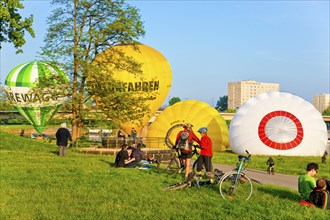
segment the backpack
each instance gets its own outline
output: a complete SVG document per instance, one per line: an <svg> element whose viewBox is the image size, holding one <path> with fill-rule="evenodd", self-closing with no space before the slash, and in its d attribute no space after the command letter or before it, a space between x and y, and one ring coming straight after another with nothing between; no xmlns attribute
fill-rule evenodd
<svg viewBox="0 0 330 220"><path fill-rule="evenodd" d="M270 159L269 161L268 159L269 165L273 166L274 164L274 163L273 159Z"/></svg>
<svg viewBox="0 0 330 220"><path fill-rule="evenodd" d="M186 131L182 131L178 141L178 146L180 150L188 150L190 147L188 140L189 136L189 132Z"/></svg>

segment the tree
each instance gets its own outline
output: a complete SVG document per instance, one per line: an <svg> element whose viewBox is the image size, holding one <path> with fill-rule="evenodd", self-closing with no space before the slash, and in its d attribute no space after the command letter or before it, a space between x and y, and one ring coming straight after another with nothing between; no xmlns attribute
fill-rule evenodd
<svg viewBox="0 0 330 220"><path fill-rule="evenodd" d="M0 111L10 111L15 109L15 107L9 103L11 102L9 101L5 91L5 87L0 83Z"/></svg>
<svg viewBox="0 0 330 220"><path fill-rule="evenodd" d="M236 113L236 109L228 109L223 112L227 113Z"/></svg>
<svg viewBox="0 0 330 220"><path fill-rule="evenodd" d="M12 43L16 49L16 53L21 53L23 52L21 48L26 42L24 38L26 30L34 39L35 35L33 28L32 30L33 17L31 14L29 18L24 18L18 13L18 9L24 9L24 7L19 0L2 0L0 7L0 29L1 27L0 36L0 49L2 48L1 45L3 43Z"/></svg>
<svg viewBox="0 0 330 220"><path fill-rule="evenodd" d="M172 97L169 101L169 106L170 106L176 103L181 101L182 100L178 97Z"/></svg>
<svg viewBox="0 0 330 220"><path fill-rule="evenodd" d="M329 107L323 111L322 114L324 116L330 116L330 107Z"/></svg>
<svg viewBox="0 0 330 220"><path fill-rule="evenodd" d="M120 121L133 119L135 114L138 110L147 108L144 103L143 97L138 95L133 96L124 91L123 86L112 77L116 69L126 70L134 75L141 74L141 65L119 51L111 50L114 45L137 45L139 36L144 36L143 24L140 20L140 16L136 8L127 4L122 0L117 0L113 1L107 0L53 0L53 4L59 6L52 13L48 19L49 26L47 34L45 38L45 45L42 49L42 56L62 66L69 75L72 81L70 88L70 94L72 117L72 133L73 139L77 138L80 134L80 129L83 127L85 115L93 113L89 109L84 107L84 103L92 97L95 103L95 112L104 113L102 117L108 117ZM114 70L105 69L104 65L94 64L96 56L105 50L110 51L105 54L105 59L113 64Z"/></svg>
<svg viewBox="0 0 330 220"><path fill-rule="evenodd" d="M215 109L216 109L220 112L222 112L228 109L228 96L223 96L218 98L220 99L217 102Z"/></svg>

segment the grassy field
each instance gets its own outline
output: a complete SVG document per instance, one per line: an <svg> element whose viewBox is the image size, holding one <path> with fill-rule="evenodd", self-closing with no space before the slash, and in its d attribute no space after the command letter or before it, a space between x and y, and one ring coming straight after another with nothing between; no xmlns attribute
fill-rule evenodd
<svg viewBox="0 0 330 220"><path fill-rule="evenodd" d="M57 148L54 143L34 140L7 133L0 131L0 219L154 219L295 219L329 219L330 212L314 208L298 206L299 196L296 190L268 185L256 185L252 198L248 202L243 201L235 202L223 200L219 195L217 186L199 189L193 188L178 191L163 191L164 187L182 180L182 177L175 177L159 174L153 170L147 171L132 169L117 169L112 167L114 156L89 155L81 154L69 149L68 157L62 158L57 156ZM293 172L303 173L307 162L316 158L290 158L291 163L284 161L289 160L283 156L283 163L287 169L298 170ZM236 162L237 156L231 153L216 153L214 162L227 162L232 164ZM254 156L250 168L257 166L264 166L265 158ZM319 175L327 176L326 172ZM302 167L298 168L299 163Z"/></svg>

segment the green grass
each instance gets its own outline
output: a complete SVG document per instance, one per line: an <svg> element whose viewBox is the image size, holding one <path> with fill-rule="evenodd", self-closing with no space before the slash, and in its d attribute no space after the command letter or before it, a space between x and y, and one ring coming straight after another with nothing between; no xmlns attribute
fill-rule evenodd
<svg viewBox="0 0 330 220"><path fill-rule="evenodd" d="M313 162L317 163L319 166L319 171L316 177L321 177L325 178L330 179L330 175L329 156L327 156L327 164L321 164L321 157L307 156L302 157L300 156L272 156L275 162L275 172L285 174L296 175L300 175L306 172L306 167L308 163ZM236 154L229 151L225 152L215 153L212 159L212 163L216 164L235 165L238 161L237 154ZM251 161L248 165L248 169L253 169L266 171L267 167L266 161L270 156L252 155Z"/></svg>
<svg viewBox="0 0 330 220"><path fill-rule="evenodd" d="M0 219L116 219L255 219L329 219L330 212L314 208L302 207L298 205L299 197L298 193L292 189L267 185L256 185L252 198L247 202L242 201L238 202L225 201L220 196L217 187L206 187L199 190L192 188L179 191L163 191L164 187L176 182L181 181L182 177L172 177L165 174L159 174L153 170L145 171L134 169L113 168L111 165L114 160L114 156L94 155L84 155L69 149L68 157L62 158L57 156L57 148L54 144L30 139L10 134L0 131ZM215 160L223 161L231 155L236 163L237 156L227 153L216 155ZM249 168L253 168L254 163L258 164L255 156L254 161ZM304 167L307 161L305 157Z"/></svg>

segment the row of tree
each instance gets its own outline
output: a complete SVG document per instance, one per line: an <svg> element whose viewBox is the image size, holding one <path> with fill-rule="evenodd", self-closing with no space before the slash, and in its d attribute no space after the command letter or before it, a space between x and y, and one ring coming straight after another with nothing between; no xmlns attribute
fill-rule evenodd
<svg viewBox="0 0 330 220"><path fill-rule="evenodd" d="M234 112L237 110L233 109L228 109L228 96L221 96L223 97L219 97L219 99L216 104L215 109L216 109L220 112ZM182 100L178 97L173 97L169 100L169 104L170 106L176 103L181 101Z"/></svg>

